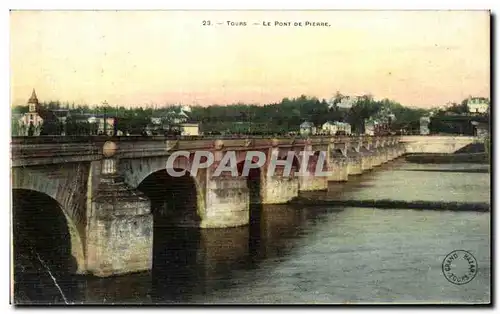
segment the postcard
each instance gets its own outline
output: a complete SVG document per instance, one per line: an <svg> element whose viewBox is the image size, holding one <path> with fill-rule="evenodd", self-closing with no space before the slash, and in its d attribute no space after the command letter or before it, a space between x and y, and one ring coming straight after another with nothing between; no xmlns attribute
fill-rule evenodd
<svg viewBox="0 0 500 314"><path fill-rule="evenodd" d="M377 305L392 304L491 304L491 232L490 37L491 13L487 11L266 10L210 11L36 11L14 10L10 12L11 208L11 303L15 305L168 304L282 304Z"/></svg>

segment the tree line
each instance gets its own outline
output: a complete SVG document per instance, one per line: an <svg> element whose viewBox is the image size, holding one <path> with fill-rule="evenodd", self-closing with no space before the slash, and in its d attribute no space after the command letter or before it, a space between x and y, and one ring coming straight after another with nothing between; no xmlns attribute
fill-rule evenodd
<svg viewBox="0 0 500 314"><path fill-rule="evenodd" d="M393 117L392 122L394 128L398 129L417 124L420 118L429 114L432 110L405 106L395 101L388 99L376 100L370 95L364 95L356 99L350 108L344 108L339 105L345 96L338 92L329 100L304 95L294 98L284 98L279 102L262 105L247 104L239 103L230 105L194 106L188 114L190 120L200 123L200 130L205 133L247 133L251 134L268 133L276 133L281 134L299 130L301 122L308 121L319 127L327 121L335 121L346 122L351 125L353 133L364 133L365 121L370 118L383 120L389 114ZM66 124L66 135L75 134L80 135L95 131L92 125L82 125L77 122L75 117L82 113L103 114L116 118L116 129L128 134L140 134L151 122L151 117L159 117L167 124L171 123L168 118L172 112L180 112L180 105L166 105L159 107L133 107L127 108L123 106L99 105L94 107L58 102L40 103L49 110L62 109L69 109L70 115ZM459 113L467 109L467 104L465 99L461 104L454 104L446 110ZM17 106L12 109L13 113L23 113L28 112L28 106Z"/></svg>

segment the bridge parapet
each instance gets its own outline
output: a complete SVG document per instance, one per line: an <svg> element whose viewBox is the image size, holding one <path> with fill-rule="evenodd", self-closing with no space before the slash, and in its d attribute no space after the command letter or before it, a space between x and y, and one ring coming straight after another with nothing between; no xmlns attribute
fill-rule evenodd
<svg viewBox="0 0 500 314"><path fill-rule="evenodd" d="M182 150L188 151L207 150L211 151L215 148L213 144L217 141L222 143L224 151L259 150L268 149L275 146L288 149L303 150L310 146L312 151L327 150L331 144L344 144L350 147L346 150L350 152L352 147L357 153L363 145L371 149L377 141L381 141L387 145L393 145L400 140L396 137L384 137L378 138L363 136L343 136L283 137L181 137L175 138L169 137L51 137L16 137L12 139L11 147L12 167L35 165L90 161L102 159L102 146L107 141L112 141L118 144L117 156L121 159L132 158L143 158L165 156L169 156L172 152Z"/></svg>
<svg viewBox="0 0 500 314"><path fill-rule="evenodd" d="M12 166L17 167L32 165L53 164L72 162L93 161L101 158L100 154L102 151L102 144L98 143L81 143L45 144L41 145L37 144L21 143L12 144L11 152Z"/></svg>

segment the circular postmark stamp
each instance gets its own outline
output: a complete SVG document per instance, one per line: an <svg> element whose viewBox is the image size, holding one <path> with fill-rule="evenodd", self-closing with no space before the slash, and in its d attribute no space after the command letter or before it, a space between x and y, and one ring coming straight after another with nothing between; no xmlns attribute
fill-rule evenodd
<svg viewBox="0 0 500 314"><path fill-rule="evenodd" d="M462 285L468 283L475 278L477 274L478 266L477 260L475 258L470 252L463 250L454 250L445 257L442 263L442 271L446 279L451 283L458 285Z"/></svg>

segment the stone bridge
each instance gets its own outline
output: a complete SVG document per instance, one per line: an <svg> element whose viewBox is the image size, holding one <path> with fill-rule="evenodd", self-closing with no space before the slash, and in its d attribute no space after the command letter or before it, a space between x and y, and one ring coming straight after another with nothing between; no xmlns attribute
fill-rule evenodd
<svg viewBox="0 0 500 314"><path fill-rule="evenodd" d="M326 190L329 182L347 181L350 175L358 175L402 155L409 149L414 152L428 144L430 136L418 141L416 137L325 137L301 138L227 138L177 139L142 137L102 138L39 137L35 138L12 138L12 189L33 191L49 196L60 209L66 220L72 256L77 264L76 273L88 273L98 276L107 276L149 270L152 266L153 228L167 224L190 227L207 228L234 227L249 224L250 203L271 204L286 203L302 191ZM224 172L219 176L213 175L227 152L235 152L238 175L249 151L260 152L266 156L266 163L261 167L250 171L247 176L231 176ZM209 151L214 155L213 165L190 174L196 152ZM187 153L175 159L172 167L177 171L188 170L183 177L170 177L166 170L168 157L181 150ZM284 177L285 165L276 161L274 176L268 173L272 159L282 161L291 156L293 160L291 175ZM314 175L318 167L329 174L325 176ZM297 168L304 169L304 175L296 175ZM309 160L300 152L310 152Z"/></svg>
<svg viewBox="0 0 500 314"><path fill-rule="evenodd" d="M452 153L470 144L472 144L480 140L478 137L468 136L403 136L400 141L404 144L406 153Z"/></svg>

